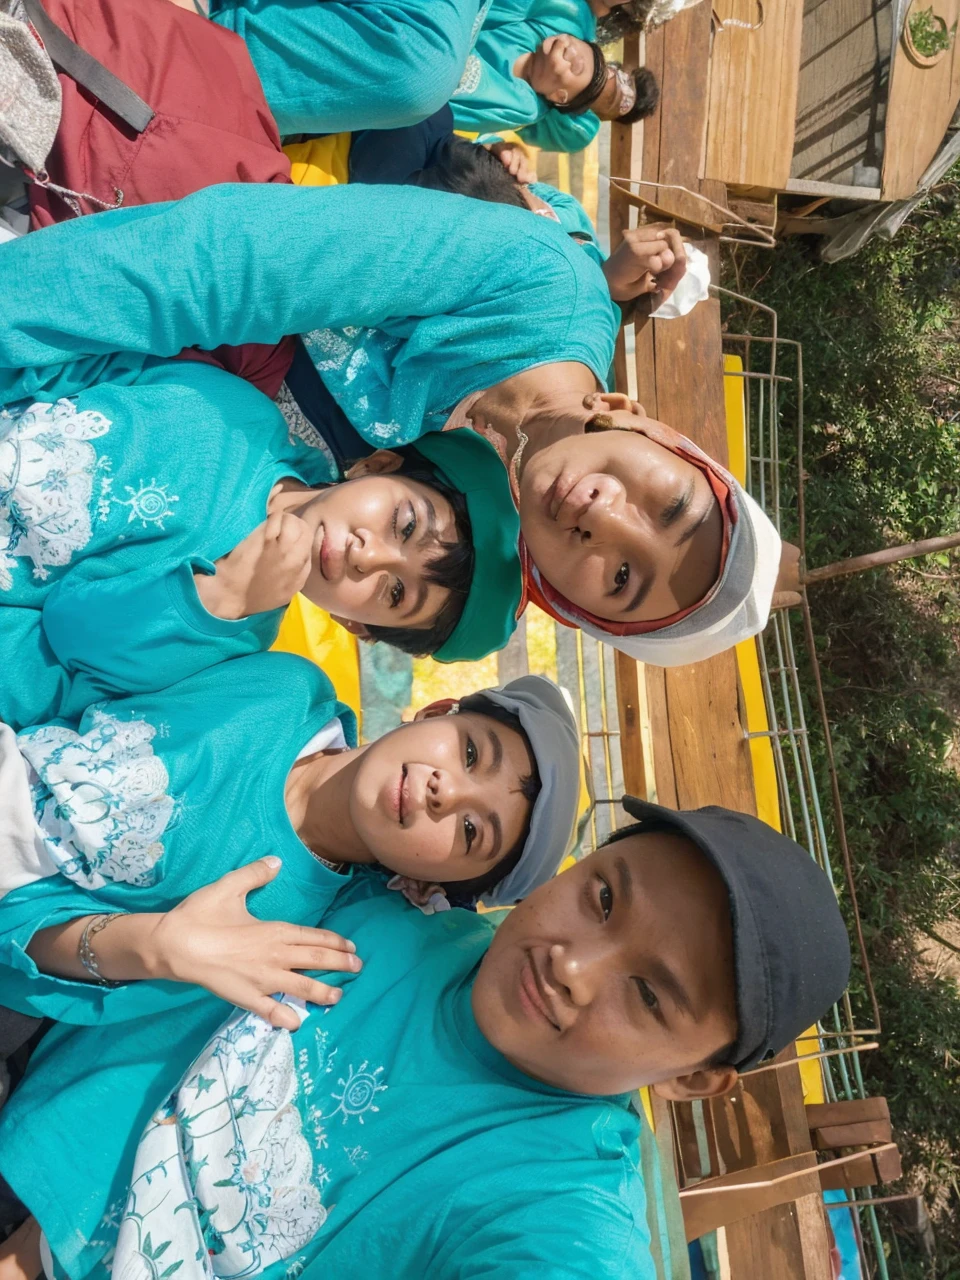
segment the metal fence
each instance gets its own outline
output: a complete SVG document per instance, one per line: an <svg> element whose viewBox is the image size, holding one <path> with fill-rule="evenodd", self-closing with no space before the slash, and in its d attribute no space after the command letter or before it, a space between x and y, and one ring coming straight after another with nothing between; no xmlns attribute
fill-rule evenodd
<svg viewBox="0 0 960 1280"><path fill-rule="evenodd" d="M848 992L818 1024L819 1052L832 1055L820 1059L825 1095L831 1101L866 1097L861 1061L866 1043L880 1036L880 1018L859 922L855 880L849 854L808 601L804 592L800 608L776 611L757 645L768 725L761 735L769 740L777 776L783 831L807 848L849 904L857 941L855 961L871 1010L870 1025L857 1025ZM747 488L779 529L785 512L796 514L795 528L802 550L804 533L803 488L803 358L801 344L780 337L777 312L742 296L720 288L721 299L743 324L744 332L723 334L725 353L741 357L742 376L748 452ZM896 1235L869 1190L852 1191L864 1273L888 1280L890 1263L899 1259ZM831 793L823 798L817 773Z"/></svg>

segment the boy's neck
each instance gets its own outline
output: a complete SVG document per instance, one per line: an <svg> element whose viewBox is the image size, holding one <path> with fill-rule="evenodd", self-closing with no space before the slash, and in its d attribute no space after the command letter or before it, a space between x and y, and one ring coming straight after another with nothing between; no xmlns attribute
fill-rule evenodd
<svg viewBox="0 0 960 1280"><path fill-rule="evenodd" d="M520 55L515 61L512 68L512 73L515 78L523 80L529 83L530 68L533 61L534 56L533 52L527 52Z"/></svg>
<svg viewBox="0 0 960 1280"><path fill-rule="evenodd" d="M285 788L285 803L289 818L301 841L317 856L327 862L372 863L376 860L360 839L350 814L350 797L359 763L366 746L356 748L317 752L296 761L287 777Z"/></svg>

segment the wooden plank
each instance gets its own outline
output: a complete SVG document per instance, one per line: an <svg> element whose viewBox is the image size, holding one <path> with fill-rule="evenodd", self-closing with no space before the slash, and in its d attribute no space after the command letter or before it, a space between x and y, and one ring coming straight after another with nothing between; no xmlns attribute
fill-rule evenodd
<svg viewBox="0 0 960 1280"><path fill-rule="evenodd" d="M620 749L624 786L627 793L645 799L648 794L648 785L641 733L641 703L639 685L639 671L637 661L617 650L614 656L616 676L617 699L620 729Z"/></svg>
<svg viewBox="0 0 960 1280"><path fill-rule="evenodd" d="M729 651L695 665L667 669L665 682L671 748L674 756L678 807L685 809L716 804L756 815L757 809L749 745L740 722L736 700L737 677L735 652Z"/></svg>
<svg viewBox="0 0 960 1280"><path fill-rule="evenodd" d="M741 1220L726 1227L726 1241L731 1277L736 1280L831 1280L832 1275L825 1216L818 1194L803 1197L803 1211L798 1204L785 1204ZM819 1232L816 1226L819 1213Z"/></svg>
<svg viewBox="0 0 960 1280"><path fill-rule="evenodd" d="M705 175L730 184L764 186L779 190L790 175L793 156L803 21L803 0L780 0L760 6L757 0L715 0L714 9L721 23L729 19L753 25L761 23L758 30L732 26L715 28L707 96L707 122Z"/></svg>
<svg viewBox="0 0 960 1280"><path fill-rule="evenodd" d="M793 178L857 188L879 187L892 35L893 0L805 0L797 106L796 133L791 174Z"/></svg>
<svg viewBox="0 0 960 1280"><path fill-rule="evenodd" d="M865 201L880 200L882 190L878 187L844 185L825 181L813 181L791 178L786 184L785 189L787 193L834 199L849 199Z"/></svg>
<svg viewBox="0 0 960 1280"><path fill-rule="evenodd" d="M656 797L657 803L670 808L678 808L675 757L671 740L671 732L667 704L665 669L646 665L645 670L647 703L653 744Z"/></svg>
<svg viewBox="0 0 960 1280"><path fill-rule="evenodd" d="M819 1187L815 1153L808 1152L710 1179L693 1190L695 1194L680 1192L687 1240L691 1240L750 1216L793 1201L798 1197L818 1193ZM789 1177L789 1179L770 1186L752 1185L776 1179Z"/></svg>
<svg viewBox="0 0 960 1280"><path fill-rule="evenodd" d="M949 52L933 67L919 68L910 60L901 38L893 58L886 118L885 147L881 187L883 200L907 199L914 194L919 178L940 149L947 127L960 101L960 41L955 40ZM940 0L934 10L946 19L948 26L957 21L960 13L960 0Z"/></svg>
<svg viewBox="0 0 960 1280"><path fill-rule="evenodd" d="M706 4L697 4L679 14L657 31L662 33L664 62L662 71L659 152L659 180L695 188L695 180L702 174L702 161L707 122L706 74L710 56L711 10ZM653 176L645 167L644 176ZM648 35L648 58L651 39Z"/></svg>
<svg viewBox="0 0 960 1280"><path fill-rule="evenodd" d="M811 1104L806 1107L806 1119L811 1130L829 1126L878 1120L890 1122L890 1112L886 1097L869 1097L862 1099L845 1100L832 1103Z"/></svg>

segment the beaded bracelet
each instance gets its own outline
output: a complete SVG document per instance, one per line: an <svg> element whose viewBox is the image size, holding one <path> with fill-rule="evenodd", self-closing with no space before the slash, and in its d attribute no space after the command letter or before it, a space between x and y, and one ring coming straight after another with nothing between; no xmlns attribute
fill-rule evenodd
<svg viewBox="0 0 960 1280"><path fill-rule="evenodd" d="M100 971L96 955L90 941L111 922L120 916L130 914L126 912L116 912L98 915L90 918L84 928L78 944L78 956L82 965L96 982L102 987L115 988L125 984L104 978Z"/></svg>

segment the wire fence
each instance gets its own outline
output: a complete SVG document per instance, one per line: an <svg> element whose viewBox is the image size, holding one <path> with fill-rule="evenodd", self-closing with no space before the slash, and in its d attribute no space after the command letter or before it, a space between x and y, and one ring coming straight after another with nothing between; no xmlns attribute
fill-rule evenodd
<svg viewBox="0 0 960 1280"><path fill-rule="evenodd" d="M872 1026L858 1024L847 992L818 1024L819 1049L824 1052L841 1049L819 1060L825 1095L829 1101L863 1099L867 1093L862 1072L862 1057L867 1041L875 1041L882 1030L857 908L855 879L850 859L817 658L809 603L804 592L800 608L776 611L757 645L768 727L756 736L769 740L777 778L783 831L808 849L848 903L856 937L856 961L869 1000ZM784 513L794 512L802 551L804 532L803 489L803 352L800 344L780 337L777 312L740 295L719 289L745 331L723 334L724 351L741 357L742 377L748 456L747 488L779 529ZM896 1236L871 1190L864 1188L848 1193L854 1213L864 1274L888 1280L891 1259L898 1258ZM828 786L830 795L824 800L817 774Z"/></svg>

